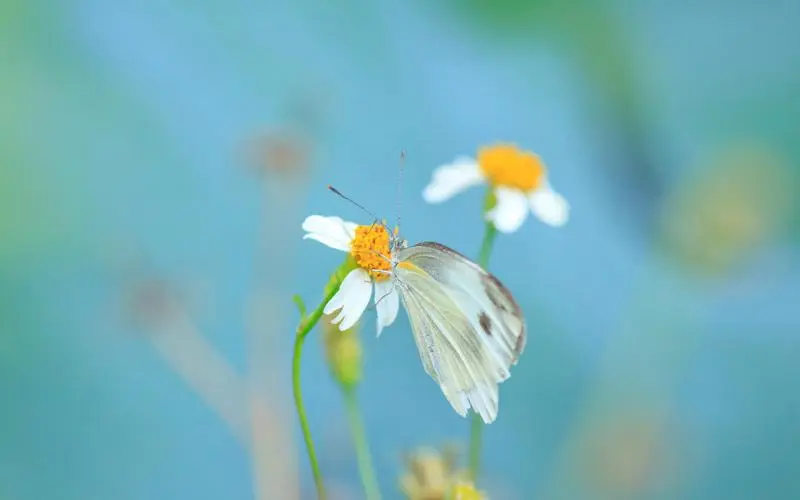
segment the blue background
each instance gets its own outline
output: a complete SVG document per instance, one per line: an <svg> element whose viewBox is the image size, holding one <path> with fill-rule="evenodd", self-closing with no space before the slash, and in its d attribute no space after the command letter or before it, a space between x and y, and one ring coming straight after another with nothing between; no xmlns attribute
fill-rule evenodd
<svg viewBox="0 0 800 500"><path fill-rule="evenodd" d="M111 2L79 0L71 2L2 2L0 15L0 500L250 498L263 469L252 466L247 448L175 363L185 345L158 343L174 324L156 327L129 304L147 282L175 296L174 315L242 377L254 363L262 370L254 384L281 434L294 439L269 462L298 472L306 498L314 490L291 408L288 373L296 314L290 300L295 292L314 305L341 255L301 236L300 222L309 214L335 215L368 224L367 216L324 189L329 182L390 221L400 209L406 239L435 240L474 256L480 245L482 189L473 189L440 206L425 205L420 194L436 166L499 140L513 141L543 156L553 184L572 204L572 220L559 230L530 219L517 234L499 236L490 266L523 304L531 333L525 354L501 392L500 418L486 430L483 487L495 498L791 498L800 496L800 364L800 264L797 209L800 114L800 46L796 38L797 3L578 0L569 7L543 0L368 2ZM469 423L457 416L422 370L404 315L376 341L371 310L361 332L366 357L360 398L384 496L398 499L403 453L420 445L465 444ZM326 478L343 498L362 498L339 391L328 375L317 329L307 344L303 372L304 391ZM211 373L207 359L188 353L192 373ZM404 148L407 155L398 203L398 156ZM281 161L268 156L282 146L300 156ZM261 350L247 336L259 330ZM224 383L219 394L238 394Z"/></svg>

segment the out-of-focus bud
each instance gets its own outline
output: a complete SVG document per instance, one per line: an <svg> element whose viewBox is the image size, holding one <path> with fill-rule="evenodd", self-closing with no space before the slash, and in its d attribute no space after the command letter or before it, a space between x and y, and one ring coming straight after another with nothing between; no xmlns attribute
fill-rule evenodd
<svg viewBox="0 0 800 500"><path fill-rule="evenodd" d="M663 206L663 235L667 249L689 267L707 274L721 274L744 262L756 250L777 233L789 212L791 200L789 172L785 164L768 151L751 147L726 151L711 160L707 165L676 188Z"/></svg>
<svg viewBox="0 0 800 500"><path fill-rule="evenodd" d="M165 280L155 277L143 280L135 284L128 290L125 299L124 307L127 318L137 326L145 328L159 328L179 311L180 305L175 293L170 284Z"/></svg>
<svg viewBox="0 0 800 500"><path fill-rule="evenodd" d="M248 163L258 173L273 172L286 179L292 179L303 178L310 168L310 152L311 146L303 135L286 129L264 133L251 140L248 145L247 156Z"/></svg>
<svg viewBox="0 0 800 500"><path fill-rule="evenodd" d="M358 335L359 323L347 330L341 331L338 326L331 323L331 316L323 316L322 321L324 349L328 365L332 376L337 382L346 387L352 387L360 381L362 376L362 349Z"/></svg>

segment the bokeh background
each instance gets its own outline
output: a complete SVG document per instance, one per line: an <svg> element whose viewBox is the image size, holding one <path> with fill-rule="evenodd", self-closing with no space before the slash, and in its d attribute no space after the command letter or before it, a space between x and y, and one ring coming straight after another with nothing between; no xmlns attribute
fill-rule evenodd
<svg viewBox="0 0 800 500"><path fill-rule="evenodd" d="M491 266L522 303L532 332L525 355L502 390L500 418L486 430L483 487L496 499L800 498L800 220L797 203L800 154L800 51L797 2L582 1L506 0L379 2L110 2L95 0L21 2L3 0L0 14L0 500L311 498L313 490L288 391L296 292L315 305L340 255L302 237L302 219L313 212L367 222L365 215L324 189L328 182L390 220L401 209L404 235L412 242L431 238L474 256L482 238L480 188L437 206L425 206L420 194L434 167L501 139L534 150L548 162L552 181L573 205L570 224L557 230L530 219L517 234L498 238ZM469 423L457 416L422 370L405 316L376 341L371 311L363 326L364 380L358 391L384 497L401 498L396 484L404 468L403 454L421 445L465 444ZM302 381L325 476L340 498L362 498L339 390L330 379L317 329L307 343ZM400 201L396 202L399 151L408 151Z"/></svg>

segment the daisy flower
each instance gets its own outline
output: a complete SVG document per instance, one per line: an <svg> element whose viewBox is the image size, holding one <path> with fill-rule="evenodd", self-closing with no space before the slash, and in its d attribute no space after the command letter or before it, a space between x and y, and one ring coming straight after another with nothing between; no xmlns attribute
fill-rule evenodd
<svg viewBox="0 0 800 500"><path fill-rule="evenodd" d="M485 213L487 220L492 221L499 231L506 233L514 232L520 227L527 217L529 210L544 222L552 226L561 226L567 222L570 208L568 202L550 186L547 176L547 169L539 156L531 152L521 150L516 146L509 143L480 148L476 159L468 157L457 157L453 163L440 166L434 172L430 184L424 189L423 196L428 203L441 203L470 187L483 183L490 185L496 198L496 205Z"/></svg>
<svg viewBox="0 0 800 500"><path fill-rule="evenodd" d="M339 314L330 322L339 325L339 329L343 331L350 329L360 318L367 307L374 288L374 297L377 313L377 330L378 336L384 327L388 326L395 320L399 310L399 296L392 286L390 273L391 237L388 230L382 225L376 224L364 226L335 217L313 215L306 218L301 227L306 233L303 238L316 240L331 248L350 253L357 267L348 273L341 283L339 290L326 305L323 312L328 315L338 310Z"/></svg>

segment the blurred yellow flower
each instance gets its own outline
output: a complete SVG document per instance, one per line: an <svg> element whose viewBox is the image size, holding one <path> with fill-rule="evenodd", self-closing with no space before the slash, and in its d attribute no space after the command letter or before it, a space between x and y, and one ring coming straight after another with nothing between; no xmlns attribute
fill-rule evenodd
<svg viewBox="0 0 800 500"><path fill-rule="evenodd" d="M699 172L677 187L667 200L663 208L663 234L668 250L694 268L711 274L723 272L742 262L755 250L777 232L786 214L790 211L791 195L789 189L792 184L786 165L770 151L750 146L741 146L719 153Z"/></svg>
<svg viewBox="0 0 800 500"><path fill-rule="evenodd" d="M451 498L457 486L465 484L465 480L468 476L468 470L456 470L457 456L456 450L452 448L446 448L440 452L431 448L421 448L410 454L406 459L408 472L400 478L400 488L408 500L444 500ZM466 495L465 499L472 498Z"/></svg>
<svg viewBox="0 0 800 500"><path fill-rule="evenodd" d="M476 488L471 482L462 482L455 485L452 489L449 495L449 500L489 500L487 496L482 492L476 489Z"/></svg>

